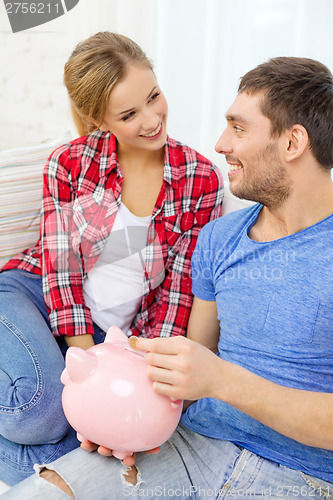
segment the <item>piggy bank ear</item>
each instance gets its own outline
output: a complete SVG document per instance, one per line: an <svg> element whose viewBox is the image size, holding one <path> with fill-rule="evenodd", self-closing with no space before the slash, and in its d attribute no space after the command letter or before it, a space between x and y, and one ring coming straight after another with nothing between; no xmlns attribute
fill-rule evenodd
<svg viewBox="0 0 333 500"><path fill-rule="evenodd" d="M60 379L63 385L65 385L69 382L70 378L66 368L65 368L62 373Z"/></svg>
<svg viewBox="0 0 333 500"><path fill-rule="evenodd" d="M92 353L88 352L83 349L76 347L71 347L67 350L66 357L66 368L67 374L72 381L78 382L85 379L89 377L95 369L97 364L96 356Z"/></svg>
<svg viewBox="0 0 333 500"><path fill-rule="evenodd" d="M107 343L120 344L122 343L127 344L128 342L128 338L126 334L119 328L117 326L113 326L111 327L110 327L105 338L104 342Z"/></svg>

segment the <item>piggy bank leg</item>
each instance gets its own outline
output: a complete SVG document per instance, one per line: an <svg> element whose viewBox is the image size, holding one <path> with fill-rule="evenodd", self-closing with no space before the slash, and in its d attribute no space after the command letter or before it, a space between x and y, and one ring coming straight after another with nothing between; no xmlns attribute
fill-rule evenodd
<svg viewBox="0 0 333 500"><path fill-rule="evenodd" d="M78 433L77 434L77 439L81 442L85 441L86 439L85 437Z"/></svg>

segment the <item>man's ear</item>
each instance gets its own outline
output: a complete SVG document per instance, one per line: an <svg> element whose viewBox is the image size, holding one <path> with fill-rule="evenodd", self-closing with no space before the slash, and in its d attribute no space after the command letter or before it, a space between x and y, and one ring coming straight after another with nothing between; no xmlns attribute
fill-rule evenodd
<svg viewBox="0 0 333 500"><path fill-rule="evenodd" d="M296 124L286 131L286 137L285 160L288 162L292 161L300 157L309 146L309 139L307 131L303 125Z"/></svg>

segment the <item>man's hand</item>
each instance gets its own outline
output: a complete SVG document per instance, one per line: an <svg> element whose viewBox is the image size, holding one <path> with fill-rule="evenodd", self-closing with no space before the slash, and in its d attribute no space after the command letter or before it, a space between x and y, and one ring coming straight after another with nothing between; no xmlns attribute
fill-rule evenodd
<svg viewBox="0 0 333 500"><path fill-rule="evenodd" d="M131 347L144 351L146 351L146 359L148 364L147 375L153 382L154 390L160 394L168 396L175 399L183 399L194 400L206 397L214 397L215 389L215 385L221 381L216 380L217 367L220 366L221 361L212 351L196 342L184 337L160 338L150 339L131 337L130 342Z"/></svg>
<svg viewBox="0 0 333 500"><path fill-rule="evenodd" d="M266 379L238 365L222 359L207 348L187 338L181 337L146 339L131 337L130 344L134 347L147 352L146 357L148 364L147 375L153 382L154 389L159 393L177 399L199 399L205 397L212 397L221 400L276 431L288 437L306 445L325 449L333 450L333 394L308 391L283 386Z"/></svg>
<svg viewBox="0 0 333 500"><path fill-rule="evenodd" d="M112 451L112 450L103 446L100 446L87 440L86 440L81 443L81 447L84 451L89 452L89 453L97 450L99 454L103 455L104 456L109 457L113 456ZM126 457L122 460L124 464L125 465L130 467L134 465L135 463L136 457L136 453L133 453L133 455ZM144 453L151 454L155 454L159 452L160 451L160 447L158 447L151 450L148 450Z"/></svg>

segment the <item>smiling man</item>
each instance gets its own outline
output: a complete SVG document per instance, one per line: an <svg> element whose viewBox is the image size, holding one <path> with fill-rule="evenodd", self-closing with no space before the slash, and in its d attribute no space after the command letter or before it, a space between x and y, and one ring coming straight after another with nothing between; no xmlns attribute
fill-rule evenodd
<svg viewBox="0 0 333 500"><path fill-rule="evenodd" d="M265 95L262 91L253 96L246 92L241 92L228 112L227 117L228 127L216 146L217 152L225 154L226 160L230 166L229 178L231 191L237 197L259 202L270 208L278 205L289 197L290 191L290 186L287 180L287 170L279 154L278 145L278 137L272 137L270 119L263 115L261 109L261 103ZM242 157L242 161L237 156Z"/></svg>
<svg viewBox="0 0 333 500"><path fill-rule="evenodd" d="M137 339L136 348L147 352L148 372L156 391L170 397L194 401L184 414L178 429L157 455L138 454L135 462L140 473L134 486L122 478L122 465L115 459L77 449L49 466L49 476L32 478L12 490L5 498L65 498L63 490L79 500L132 497L225 498L241 498L248 496L278 498L333 498L333 186L330 173L333 165L333 78L326 66L309 59L284 57L270 60L246 74L241 80L238 95L227 113L227 126L216 146L216 150L225 155L230 167L230 189L237 196L255 201L255 205L213 221L202 229L192 261L194 302L188 327L188 338Z"/></svg>

